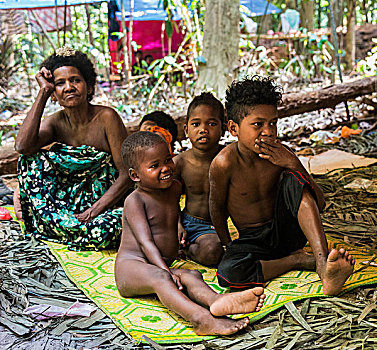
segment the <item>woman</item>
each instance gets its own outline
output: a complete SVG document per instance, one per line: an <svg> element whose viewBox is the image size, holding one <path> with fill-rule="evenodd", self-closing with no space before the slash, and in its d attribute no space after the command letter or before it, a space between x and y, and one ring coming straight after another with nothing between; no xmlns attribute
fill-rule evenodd
<svg viewBox="0 0 377 350"><path fill-rule="evenodd" d="M118 114L111 108L89 103L94 94L96 74L92 63L85 54L64 46L44 61L36 77L40 90L18 133L16 141L16 150L22 154L19 163L19 178L22 215L27 233L33 234L38 238L51 240L67 244L72 249L102 249L114 246L121 231L121 210L112 208L124 195L131 185L128 175L121 158L121 145L127 135L125 127ZM59 103L62 109L41 121L46 102L50 98ZM56 142L49 150L41 148Z"/></svg>

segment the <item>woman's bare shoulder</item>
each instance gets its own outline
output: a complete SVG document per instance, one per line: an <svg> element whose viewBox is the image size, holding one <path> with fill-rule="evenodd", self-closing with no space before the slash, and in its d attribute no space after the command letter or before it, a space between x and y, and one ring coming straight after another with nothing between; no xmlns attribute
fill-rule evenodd
<svg viewBox="0 0 377 350"><path fill-rule="evenodd" d="M111 107L99 105L94 105L93 108L94 106L95 115L96 115L102 118L112 118L121 119L117 111Z"/></svg>

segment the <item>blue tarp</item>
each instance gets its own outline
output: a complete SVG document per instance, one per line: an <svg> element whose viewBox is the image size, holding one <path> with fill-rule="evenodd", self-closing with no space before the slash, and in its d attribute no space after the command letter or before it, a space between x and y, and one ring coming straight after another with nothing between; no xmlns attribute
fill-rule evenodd
<svg viewBox="0 0 377 350"><path fill-rule="evenodd" d="M58 1L52 0L0 0L0 9L30 9L37 8L54 7L56 2L58 6L65 6L65 0L56 0ZM73 5L88 4L96 2L100 2L104 0L67 0L67 5Z"/></svg>
<svg viewBox="0 0 377 350"><path fill-rule="evenodd" d="M135 0L134 2L133 19L136 20L146 21L157 20L166 20L166 13L163 9L163 1L155 0ZM267 6L267 1L263 0L240 0L240 4L248 8L252 16L260 16L264 14ZM126 20L129 20L130 10L130 0L123 0L124 8L126 15ZM268 4L267 10L266 14L279 13L282 11L271 4ZM181 19L181 18L177 11L174 15L173 20L177 20ZM121 0L116 0L119 10L121 7ZM121 19L121 13L117 12L118 21Z"/></svg>

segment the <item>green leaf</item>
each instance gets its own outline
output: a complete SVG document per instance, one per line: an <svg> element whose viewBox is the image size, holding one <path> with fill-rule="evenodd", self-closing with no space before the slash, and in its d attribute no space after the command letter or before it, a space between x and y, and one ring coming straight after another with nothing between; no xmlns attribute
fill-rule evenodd
<svg viewBox="0 0 377 350"><path fill-rule="evenodd" d="M305 320L299 312L298 310L293 303L293 302L290 301L284 305L297 322L305 329L311 332L314 332L310 326Z"/></svg>
<svg viewBox="0 0 377 350"><path fill-rule="evenodd" d="M171 21L165 21L166 31L167 36L170 38L172 37L173 31L173 27Z"/></svg>

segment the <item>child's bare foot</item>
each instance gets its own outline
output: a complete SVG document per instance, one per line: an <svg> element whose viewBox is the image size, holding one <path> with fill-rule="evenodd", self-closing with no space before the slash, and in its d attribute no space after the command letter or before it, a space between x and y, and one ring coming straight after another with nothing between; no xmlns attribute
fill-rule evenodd
<svg viewBox="0 0 377 350"><path fill-rule="evenodd" d="M249 318L244 318L235 320L228 318L217 318L210 316L211 317L206 317L202 320L198 322L193 323L194 328L194 332L198 335L230 335L235 333L247 327L249 323Z"/></svg>
<svg viewBox="0 0 377 350"><path fill-rule="evenodd" d="M219 295L217 299L213 303L210 307L210 311L212 315L217 316L223 316L233 314L239 314L246 313L255 312L259 311L263 304L265 297L262 287L257 287L239 292L230 293L224 294Z"/></svg>
<svg viewBox="0 0 377 350"><path fill-rule="evenodd" d="M292 256L294 256L297 263L298 269L305 270L315 270L316 266L316 263L314 255L306 252L302 249L300 249L296 251L291 253Z"/></svg>
<svg viewBox="0 0 377 350"><path fill-rule="evenodd" d="M338 250L334 249L329 253L326 264L323 270L319 272L322 281L323 287L323 293L326 295L337 295L341 290L345 282L351 274L353 270L355 261L352 256L344 249L342 248Z"/></svg>

